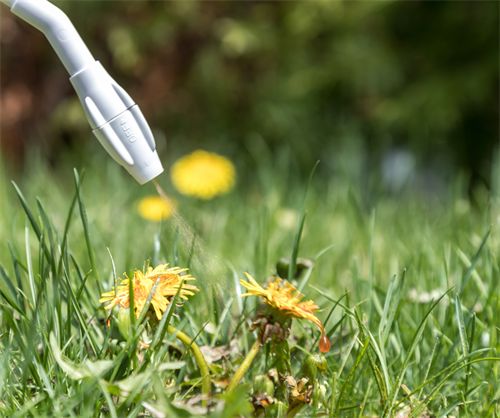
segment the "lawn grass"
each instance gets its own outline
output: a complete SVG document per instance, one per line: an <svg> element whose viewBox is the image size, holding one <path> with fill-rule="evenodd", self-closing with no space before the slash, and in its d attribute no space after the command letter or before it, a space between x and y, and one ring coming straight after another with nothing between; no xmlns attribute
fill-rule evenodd
<svg viewBox="0 0 500 418"><path fill-rule="evenodd" d="M286 157L260 167L256 172L239 165L239 182L235 192L206 203L175 194L165 173L158 180L176 202L186 222L149 223L137 214L136 200L155 191L151 183L141 187L108 157L98 153L84 174L63 166L52 172L43 160L34 158L24 174L17 178L17 190L9 181L17 175L1 172L0 216L0 415L10 417L64 417L207 416L200 393L207 378L211 379L210 417L251 416L256 399L252 384L280 362L280 348L290 354L288 374L298 381L304 372L304 362L309 353L318 353L318 328L307 321L294 321L287 346L272 350L269 343L261 349L234 392L225 395L227 384L256 340L257 332L249 329L258 305L257 297L239 298L245 290L239 283L246 271L262 284L275 273L278 259L293 256L314 260L314 266L291 281L321 308L320 316L333 347L326 355L327 372L319 377L309 405L297 405L297 416L428 416L499 417L500 298L499 249L499 191L477 187L468 195L465 176L460 176L439 192L409 185L397 194L385 192L375 176L365 181L344 171L332 173L319 165L305 199L303 216L300 210L308 179L294 173ZM97 300L114 285L114 277L141 269L148 260L155 265L162 261L189 268L200 291L183 305L171 309L155 330L145 321L137 320L129 339L121 344L112 340L106 312ZM210 376L202 375L196 358L170 325L196 341L208 363ZM138 347L147 334L159 342L149 351ZM292 406L282 415L278 407L266 409L267 416L293 416ZM186 226L196 231L194 243ZM302 234L297 233L304 218Z"/></svg>

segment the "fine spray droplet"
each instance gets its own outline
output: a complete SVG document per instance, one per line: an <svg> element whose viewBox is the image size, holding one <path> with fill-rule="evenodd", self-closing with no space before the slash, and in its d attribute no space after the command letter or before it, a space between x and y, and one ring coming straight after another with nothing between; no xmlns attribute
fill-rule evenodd
<svg viewBox="0 0 500 418"><path fill-rule="evenodd" d="M319 342L319 350L323 353L328 353L331 347L331 344L326 335L327 334L322 334L321 338Z"/></svg>

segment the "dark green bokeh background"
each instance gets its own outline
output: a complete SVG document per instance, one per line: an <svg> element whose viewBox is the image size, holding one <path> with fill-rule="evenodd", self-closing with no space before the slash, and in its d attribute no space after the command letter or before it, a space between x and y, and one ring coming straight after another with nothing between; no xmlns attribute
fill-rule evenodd
<svg viewBox="0 0 500 418"><path fill-rule="evenodd" d="M265 147L265 155L289 154L291 170L304 177L318 158L322 160L318 173L324 177L343 173L371 190L374 183L395 190L408 180L420 188L438 189L459 172L465 172L472 185L483 183L490 187L491 169L498 141L499 85L499 2L369 1L257 2L195 1L54 1L68 15L93 54L140 105L156 136L159 153L166 168L178 157L199 147L226 155L240 166L240 184L257 164L273 164L258 158ZM53 165L92 166L91 155L104 152L93 137L64 68L42 34L1 7L1 146L7 167L21 174L32 149L40 150Z"/></svg>

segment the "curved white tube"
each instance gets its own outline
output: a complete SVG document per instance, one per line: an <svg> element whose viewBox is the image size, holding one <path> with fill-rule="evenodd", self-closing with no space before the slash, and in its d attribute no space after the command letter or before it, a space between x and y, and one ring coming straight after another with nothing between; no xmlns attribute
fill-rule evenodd
<svg viewBox="0 0 500 418"><path fill-rule="evenodd" d="M0 0L0 1L4 3L10 7L12 7L14 4L16 0Z"/></svg>
<svg viewBox="0 0 500 418"><path fill-rule="evenodd" d="M67 16L59 9L46 0L0 0L11 7L11 11L44 33L63 63L70 75L70 79L79 97L94 134L109 154L121 165L141 184L148 182L164 171L155 148L155 142L151 131L139 108L131 98L109 75L99 62L95 60Z"/></svg>
<svg viewBox="0 0 500 418"><path fill-rule="evenodd" d="M58 55L67 70L71 76L77 73L95 61L92 55L84 43L69 19L61 10L46 0L16 0L11 8L11 11L41 31L47 38Z"/></svg>

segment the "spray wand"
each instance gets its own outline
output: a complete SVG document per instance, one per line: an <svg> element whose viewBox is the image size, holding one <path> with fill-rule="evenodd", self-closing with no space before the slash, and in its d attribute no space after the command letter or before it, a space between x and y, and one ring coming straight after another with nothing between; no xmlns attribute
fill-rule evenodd
<svg viewBox="0 0 500 418"><path fill-rule="evenodd" d="M11 8L12 12L42 32L47 38L70 75L70 80L80 100L87 118L95 135L107 152L141 184L148 182L164 171L156 151L155 142L151 130L138 106L126 92L107 72L99 61L95 60L68 17L58 8L46 0L0 0Z"/></svg>

